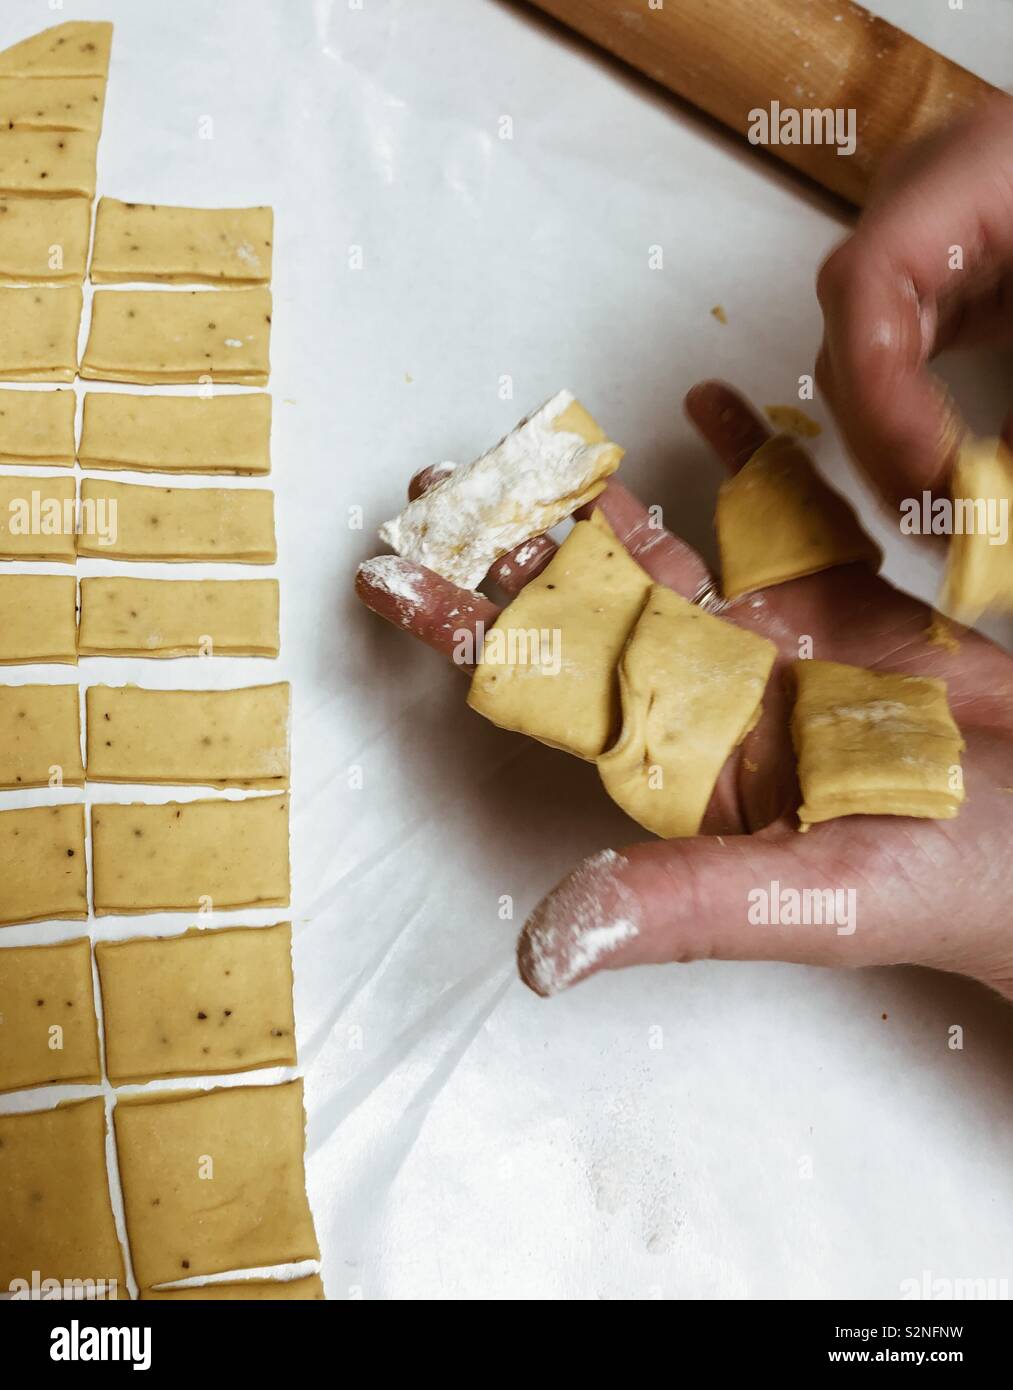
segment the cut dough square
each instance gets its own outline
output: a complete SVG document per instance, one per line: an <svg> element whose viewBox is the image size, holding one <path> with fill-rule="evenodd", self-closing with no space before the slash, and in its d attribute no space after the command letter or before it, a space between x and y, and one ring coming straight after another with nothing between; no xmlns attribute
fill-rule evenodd
<svg viewBox="0 0 1013 1390"><path fill-rule="evenodd" d="M82 292L79 286L57 288L0 288L0 379L31 381L73 381L77 370L77 344L82 305Z"/></svg>
<svg viewBox="0 0 1013 1390"><path fill-rule="evenodd" d="M608 794L640 824L665 839L697 835L720 772L729 756L759 719L765 687L777 653L773 643L710 614L664 586L653 586L618 665L624 723L618 742L598 759L598 769Z"/></svg>
<svg viewBox="0 0 1013 1390"><path fill-rule="evenodd" d="M142 1301L164 1300L183 1301L307 1301L326 1300L321 1276L314 1274L300 1278L285 1280L264 1280L248 1279L231 1282L220 1282L176 1289L144 1290L140 1296Z"/></svg>
<svg viewBox="0 0 1013 1390"><path fill-rule="evenodd" d="M596 510L589 521L578 522L545 570L524 587L485 636L482 654L469 691L468 705L498 725L593 761L613 739L618 715L617 661L653 582L620 543L602 514Z"/></svg>
<svg viewBox="0 0 1013 1390"><path fill-rule="evenodd" d="M47 920L84 920L87 916L84 807L78 804L62 804L0 811L0 926Z"/></svg>
<svg viewBox="0 0 1013 1390"><path fill-rule="evenodd" d="M101 577L82 579L79 655L106 655L163 658L199 655L276 657L279 650L279 592L277 580L140 580Z"/></svg>
<svg viewBox="0 0 1013 1390"><path fill-rule="evenodd" d="M65 684L39 685L0 686L0 789L22 789L52 785L81 786L85 783L81 755L78 686ZM60 782L53 780L58 769Z"/></svg>
<svg viewBox="0 0 1013 1390"><path fill-rule="evenodd" d="M107 1071L114 1085L172 1077L243 1072L261 1067L295 1065L296 1057L290 924L284 923L270 927L209 930L193 929L180 936L97 943L96 950L102 993Z"/></svg>
<svg viewBox="0 0 1013 1390"><path fill-rule="evenodd" d="M850 814L899 815L938 819L955 818L964 799L960 754L965 745L948 707L945 681L933 678L879 673L839 663L804 659L793 664L797 693L791 724L803 801L799 810L800 830L807 830L811 824Z"/></svg>
<svg viewBox="0 0 1013 1390"><path fill-rule="evenodd" d="M207 291L96 291L93 301L91 327L80 375L88 379L144 384L195 383L203 380L265 386L269 373L269 342L272 306L270 290L262 289L236 289L215 293Z"/></svg>
<svg viewBox="0 0 1013 1390"><path fill-rule="evenodd" d="M1001 439L966 442L959 452L950 485L954 511L954 529L949 548L947 571L941 606L961 623L972 624L987 610L1013 611L1013 535L1010 531L1013 517L1013 455Z"/></svg>
<svg viewBox="0 0 1013 1390"><path fill-rule="evenodd" d="M74 462L76 397L72 390L0 389L0 464L24 464L72 467Z"/></svg>
<svg viewBox="0 0 1013 1390"><path fill-rule="evenodd" d="M131 561L172 562L196 561L271 564L277 559L274 518L274 494L269 490L242 488L172 488L126 484L94 479L83 479L81 489L83 524L91 514L115 520L108 538L96 530L89 534L83 526L77 549L81 555Z"/></svg>
<svg viewBox="0 0 1013 1390"><path fill-rule="evenodd" d="M51 199L73 197L91 199L95 195L97 138L96 132L0 128L0 193Z"/></svg>
<svg viewBox="0 0 1013 1390"><path fill-rule="evenodd" d="M162 804L105 804L92 806L94 904L96 915L288 906L290 894L289 863L289 800L283 795L231 800L224 799Z"/></svg>
<svg viewBox="0 0 1013 1390"><path fill-rule="evenodd" d="M77 664L77 580L71 576L19 575L0 576L0 665L39 663Z"/></svg>
<svg viewBox="0 0 1013 1390"><path fill-rule="evenodd" d="M75 564L77 551L76 522L76 479L72 477L41 477L18 475L0 475L0 560L33 560Z"/></svg>
<svg viewBox="0 0 1013 1390"><path fill-rule="evenodd" d="M113 1113L129 1241L134 1270L141 1288L195 1276L320 1258L305 1188L303 1087L300 1080L274 1086L234 1086L197 1094L166 1092L119 1101Z"/></svg>
<svg viewBox="0 0 1013 1390"><path fill-rule="evenodd" d="M4 1198L3 1238L0 1242L0 1288L27 1295L35 1272L44 1279L93 1282L106 1281L106 1297L114 1296L109 1280L115 1282L115 1297L129 1298L123 1256L116 1231L109 1191L106 1163L106 1118L103 1098L96 1097L57 1106L53 1109L0 1115L0 1190Z"/></svg>
<svg viewBox="0 0 1013 1390"><path fill-rule="evenodd" d="M270 473L271 396L261 393L184 397L91 392L84 397L83 427L79 456L82 467L97 470L130 470L174 473L251 475Z"/></svg>
<svg viewBox="0 0 1013 1390"><path fill-rule="evenodd" d="M276 790L289 786L289 684L278 684L233 690L169 691L125 687L91 686L87 692L88 780L148 784L182 784Z"/></svg>
<svg viewBox="0 0 1013 1390"><path fill-rule="evenodd" d="M0 128L29 128L47 130L72 130L99 133L101 129L105 96L105 81L100 77L72 77L34 78L0 76Z"/></svg>
<svg viewBox="0 0 1013 1390"><path fill-rule="evenodd" d="M52 945L0 948L0 1091L11 1091L51 1084L98 1084L101 1078L98 1030L94 1003L90 940L86 937Z"/></svg>
<svg viewBox="0 0 1013 1390"><path fill-rule="evenodd" d="M105 77L108 70L113 28L110 22L71 21L41 31L0 52L0 74L28 77Z"/></svg>
<svg viewBox="0 0 1013 1390"><path fill-rule="evenodd" d="M273 227L272 208L208 209L129 203L106 197L99 201L90 275L94 284L155 282L160 283L267 284L271 278Z"/></svg>
<svg viewBox="0 0 1013 1390"><path fill-rule="evenodd" d="M44 199L16 198L0 198L0 283L81 283L84 277L90 232L90 202L85 198Z"/></svg>

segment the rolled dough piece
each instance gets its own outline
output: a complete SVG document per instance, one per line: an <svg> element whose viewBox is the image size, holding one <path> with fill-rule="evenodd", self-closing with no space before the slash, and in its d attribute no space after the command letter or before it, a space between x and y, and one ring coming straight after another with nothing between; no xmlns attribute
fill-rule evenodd
<svg viewBox="0 0 1013 1390"><path fill-rule="evenodd" d="M653 586L620 660L619 675L623 716L622 732L616 744L598 758L599 773L610 796L638 823L665 839L697 835L722 767L733 750L760 719L763 695L776 654L774 643L707 613L668 588Z"/></svg>
<svg viewBox="0 0 1013 1390"><path fill-rule="evenodd" d="M98 1084L102 1077L93 989L90 940L85 937L53 945L0 948L0 1091L11 1091L51 1084Z"/></svg>
<svg viewBox="0 0 1013 1390"><path fill-rule="evenodd" d="M0 128L29 128L47 130L71 130L91 132L97 135L101 131L105 94L105 81L100 77L74 77L32 78L0 76Z"/></svg>
<svg viewBox="0 0 1013 1390"><path fill-rule="evenodd" d="M204 209L129 203L106 197L99 201L90 275L94 284L141 282L164 283L267 284L271 278L273 227L272 208Z"/></svg>
<svg viewBox="0 0 1013 1390"><path fill-rule="evenodd" d="M320 1258L305 1188L303 1085L298 1080L275 1086L236 1086L199 1093L162 1092L118 1101L114 1112L116 1139L129 1240L135 1276L141 1288L195 1276Z"/></svg>
<svg viewBox="0 0 1013 1390"><path fill-rule="evenodd" d="M960 530L956 529L959 516L954 515L954 531L949 546L947 573L940 605L961 623L972 624L987 610L1013 611L1013 534L1013 455L1001 439L971 440L959 451L951 482L951 494L955 508L960 507Z"/></svg>
<svg viewBox="0 0 1013 1390"><path fill-rule="evenodd" d="M176 1289L144 1290L140 1296L142 1301L164 1300L185 1301L313 1301L326 1299L320 1275L313 1274L301 1278L282 1280L263 1280L247 1279L231 1282L221 1282Z"/></svg>
<svg viewBox="0 0 1013 1390"><path fill-rule="evenodd" d="M0 52L0 74L27 77L105 77L108 71L113 27L111 23L71 21L49 28Z"/></svg>
<svg viewBox="0 0 1013 1390"><path fill-rule="evenodd" d="M880 673L828 661L804 660L793 663L797 692L791 721L803 801L798 814L803 832L812 824L850 814L897 815L939 819L955 818L964 799L959 756L965 744L948 708L946 682L933 678Z"/></svg>
<svg viewBox="0 0 1013 1390"><path fill-rule="evenodd" d="M0 811L0 926L47 920L82 920L87 918L84 809L80 804L62 804Z"/></svg>
<svg viewBox="0 0 1013 1390"><path fill-rule="evenodd" d="M97 291L93 298L91 327L80 373L86 379L145 384L195 383L203 380L263 386L269 376L269 344L272 304L270 291L263 289L237 289L218 294L202 291Z"/></svg>
<svg viewBox="0 0 1013 1390"><path fill-rule="evenodd" d="M76 479L72 477L40 477L20 475L0 475L0 560L29 560L76 564L77 539L74 528L76 524Z"/></svg>
<svg viewBox="0 0 1013 1390"><path fill-rule="evenodd" d="M97 943L96 950L102 993L107 1072L114 1085L181 1076L243 1072L262 1067L296 1065L290 924L282 923L271 927L210 930L192 929L180 936Z"/></svg>
<svg viewBox="0 0 1013 1390"><path fill-rule="evenodd" d="M0 288L0 379L15 381L73 381L77 371L77 340L82 307L82 290L78 285L56 288Z"/></svg>
<svg viewBox="0 0 1013 1390"><path fill-rule="evenodd" d="M93 894L96 915L287 906L289 902L289 803L287 795L230 800L223 799L161 804L105 804L92 806Z"/></svg>
<svg viewBox="0 0 1013 1390"><path fill-rule="evenodd" d="M494 561L524 541L544 532L601 493L623 456L623 448L609 441L600 427L569 391L563 390L521 423L494 448L466 467L456 469L380 528L379 536L399 554L430 569L461 586L472 589L482 581Z"/></svg>
<svg viewBox="0 0 1013 1390"><path fill-rule="evenodd" d="M0 283L81 283L84 277L90 232L90 204L87 198L37 199L15 197L0 199Z"/></svg>
<svg viewBox="0 0 1013 1390"><path fill-rule="evenodd" d="M95 195L97 138L96 132L0 128L0 193L51 199L75 196L90 200Z"/></svg>
<svg viewBox="0 0 1013 1390"><path fill-rule="evenodd" d="M91 392L85 395L80 456L81 466L88 469L154 471L178 473L254 475L270 473L271 396L263 393L184 397Z"/></svg>
<svg viewBox="0 0 1013 1390"><path fill-rule="evenodd" d="M82 579L79 654L163 658L199 655L276 657L279 650L279 592L277 580L156 580L97 577Z"/></svg>
<svg viewBox="0 0 1013 1390"><path fill-rule="evenodd" d="M36 663L77 663L77 581L73 576L19 575L0 576L0 665Z"/></svg>
<svg viewBox="0 0 1013 1390"><path fill-rule="evenodd" d="M54 1109L0 1115L0 1190L4 1195L3 1238L0 1242L0 1287L7 1291L17 1279L31 1287L34 1271L43 1279L86 1281L115 1281L117 1298L129 1298L123 1256L115 1228L106 1168L106 1123L104 1099L97 1097L61 1104Z"/></svg>
<svg viewBox="0 0 1013 1390"><path fill-rule="evenodd" d="M66 390L0 389L0 464L24 464L72 467L74 462L76 397L73 391Z"/></svg>
<svg viewBox="0 0 1013 1390"><path fill-rule="evenodd" d="M195 561L270 564L277 560L274 519L274 494L270 490L241 488L172 488L126 484L96 479L81 480L82 516L87 518L92 507L96 516L116 517L115 535L107 546L101 533L83 531L78 540L79 555L130 561L175 562Z"/></svg>
<svg viewBox="0 0 1013 1390"><path fill-rule="evenodd" d="M166 691L126 687L92 686L87 690L88 774L89 781L195 785L276 790L289 786L289 684L280 683L234 690Z"/></svg>
<svg viewBox="0 0 1013 1390"><path fill-rule="evenodd" d="M618 717L617 661L653 582L620 543L603 515L596 510L589 521L578 522L544 571L523 588L486 635L483 650L468 696L469 706L498 725L593 761L612 740Z"/></svg>
<svg viewBox="0 0 1013 1390"><path fill-rule="evenodd" d="M0 686L0 789L20 789L55 785L84 786L84 771L81 756L78 686L65 684ZM60 774L60 783L51 782L57 768Z"/></svg>
<svg viewBox="0 0 1013 1390"><path fill-rule="evenodd" d="M779 434L766 442L737 474L720 486L716 518L724 594L729 599L836 566L861 561L878 568L882 558L879 547L865 534L849 504L825 484L796 440Z"/></svg>

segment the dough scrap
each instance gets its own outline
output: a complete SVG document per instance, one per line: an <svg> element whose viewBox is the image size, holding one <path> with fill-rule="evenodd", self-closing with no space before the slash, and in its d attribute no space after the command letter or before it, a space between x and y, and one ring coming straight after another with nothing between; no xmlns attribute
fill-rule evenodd
<svg viewBox="0 0 1013 1390"><path fill-rule="evenodd" d="M0 465L22 464L73 467L75 452L75 426L76 398L74 392L69 390L0 389Z"/></svg>
<svg viewBox="0 0 1013 1390"><path fill-rule="evenodd" d="M946 683L940 679L882 673L828 661L804 660L793 663L797 691L791 726L803 801L798 813L801 831L816 823L850 814L899 815L938 819L955 818L965 797L960 770L960 752L966 746L947 704Z"/></svg>
<svg viewBox="0 0 1013 1390"><path fill-rule="evenodd" d="M53 768L60 768L62 786L84 786L84 770L81 756L78 688L76 684L43 684L39 685L0 686L0 789L20 789L49 786Z"/></svg>
<svg viewBox="0 0 1013 1390"><path fill-rule="evenodd" d="M147 784L171 784L277 790L289 786L289 721L290 689L288 682L233 690L168 691L97 685L88 688L86 697L87 719L88 777L90 781Z"/></svg>
<svg viewBox="0 0 1013 1390"><path fill-rule="evenodd" d="M197 1093L164 1092L118 1101L113 1114L130 1249L136 1278L141 1288L195 1276L320 1258L305 1188L303 1084L298 1080L274 1086L236 1086Z"/></svg>
<svg viewBox="0 0 1013 1390"><path fill-rule="evenodd" d="M101 77L72 77L34 78L0 76L0 128L28 128L46 130L67 130L100 133L102 124L106 83Z"/></svg>
<svg viewBox="0 0 1013 1390"><path fill-rule="evenodd" d="M44 561L76 564L77 541L74 528L76 522L76 480L73 476L43 477L19 475L0 475L0 560Z"/></svg>
<svg viewBox="0 0 1013 1390"><path fill-rule="evenodd" d="M90 940L85 937L52 945L0 948L0 1091L11 1091L51 1084L98 1084L101 1079L101 1062L93 990Z"/></svg>
<svg viewBox="0 0 1013 1390"><path fill-rule="evenodd" d="M249 1279L200 1285L177 1289L143 1290L140 1296L142 1301L165 1300L184 1301L300 1301L325 1300L325 1294L321 1278L317 1273L299 1278L284 1280L266 1280Z"/></svg>
<svg viewBox="0 0 1013 1390"><path fill-rule="evenodd" d="M47 920L82 920L87 918L84 808L79 804L60 804L0 811L0 926Z"/></svg>
<svg viewBox="0 0 1013 1390"><path fill-rule="evenodd" d="M764 411L771 423L778 432L806 438L817 438L822 432L822 426L799 408L791 405L770 404L764 407Z"/></svg>
<svg viewBox="0 0 1013 1390"><path fill-rule="evenodd" d="M159 283L268 284L271 278L273 227L272 208L207 209L128 203L106 197L99 201L90 275L94 284L142 282Z"/></svg>
<svg viewBox="0 0 1013 1390"><path fill-rule="evenodd" d="M589 521L578 521L546 569L523 588L485 636L483 652L471 684L467 704L499 726L516 731L588 760L594 760L613 739L619 707L616 667L621 650L643 606L653 581L621 545L602 513L596 510Z"/></svg>
<svg viewBox="0 0 1013 1390"><path fill-rule="evenodd" d="M720 772L729 756L760 718L763 694L777 653L773 643L708 613L666 587L654 585L618 663L624 725L617 743L598 758L598 769L608 794L638 823L665 839L697 835Z"/></svg>
<svg viewBox="0 0 1013 1390"><path fill-rule="evenodd" d="M77 663L77 580L72 576L18 575L0 576L0 665L36 663Z"/></svg>
<svg viewBox="0 0 1013 1390"><path fill-rule="evenodd" d="M79 455L81 467L98 470L130 470L180 473L253 475L270 473L271 396L263 393L180 397L102 392L85 394L82 433Z"/></svg>
<svg viewBox="0 0 1013 1390"><path fill-rule="evenodd" d="M96 943L96 952L102 992L107 1072L114 1085L183 1076L243 1072L262 1067L296 1065L290 923L273 926L258 928L192 929L179 936Z"/></svg>
<svg viewBox="0 0 1013 1390"><path fill-rule="evenodd" d="M102 804L91 807L93 850L93 896L96 915L288 906L290 895L289 858L289 801L286 795L229 800L222 799L160 804Z"/></svg>
<svg viewBox="0 0 1013 1390"><path fill-rule="evenodd" d="M972 440L961 447L955 464L951 484L951 496L955 504L960 500L974 513L973 530L967 530L967 522L951 536L941 606L958 621L971 626L986 610L1013 612L1013 455L1001 439ZM1000 531L1004 525L1006 534L1003 542Z"/></svg>
<svg viewBox="0 0 1013 1390"><path fill-rule="evenodd" d="M203 380L261 386L267 383L269 372L269 345L272 304L270 290L257 288L215 293L207 291L123 291L97 290L93 298L91 327L79 375L86 379L143 384L197 383Z"/></svg>
<svg viewBox="0 0 1013 1390"><path fill-rule="evenodd" d="M39 77L106 77L109 64L113 27L110 22L71 21L41 31L0 52L0 74L6 76Z"/></svg>
<svg viewBox="0 0 1013 1390"><path fill-rule="evenodd" d="M276 579L240 580L156 580L99 577L82 579L79 654L165 658L197 655L277 657L279 649L279 587Z"/></svg>
<svg viewBox="0 0 1013 1390"><path fill-rule="evenodd" d="M49 199L79 197L87 200L94 197L96 180L97 133L93 132L0 128L0 193Z"/></svg>
<svg viewBox="0 0 1013 1390"><path fill-rule="evenodd" d="M277 560L273 492L262 489L236 488L171 488L128 484L85 478L81 483L82 517L116 517L115 535L107 538L97 530L80 534L76 548L79 555L127 561L176 562L196 561L271 564Z"/></svg>
<svg viewBox="0 0 1013 1390"><path fill-rule="evenodd" d="M861 561L878 568L882 558L879 548L863 531L850 505L824 483L802 448L791 438L780 434L767 441L737 474L720 486L716 522L725 597L730 599L836 566Z"/></svg>
<svg viewBox="0 0 1013 1390"><path fill-rule="evenodd" d="M55 288L0 288L0 379L15 381L73 381L77 371L77 344L83 297L79 285Z"/></svg>
<svg viewBox="0 0 1013 1390"><path fill-rule="evenodd" d="M46 284L81 283L85 273L90 231L90 202L85 198L37 199L0 197L0 284L42 283ZM60 262L54 269L53 260Z"/></svg>

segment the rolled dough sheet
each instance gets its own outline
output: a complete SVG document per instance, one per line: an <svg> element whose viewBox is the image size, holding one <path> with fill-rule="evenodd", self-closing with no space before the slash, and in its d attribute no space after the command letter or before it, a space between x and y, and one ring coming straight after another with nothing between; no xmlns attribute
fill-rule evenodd
<svg viewBox="0 0 1013 1390"><path fill-rule="evenodd" d="M0 810L0 926L47 920L84 920L87 916L84 809L80 803Z"/></svg>
<svg viewBox="0 0 1013 1390"><path fill-rule="evenodd" d="M73 576L29 575L0 575L0 665L39 663L77 664L77 581Z"/></svg>
<svg viewBox="0 0 1013 1390"><path fill-rule="evenodd" d="M777 652L773 643L705 612L666 587L653 586L618 665L624 726L616 745L598 758L598 769L608 794L641 825L665 839L697 835L720 772L730 754L759 719L763 694Z"/></svg>
<svg viewBox="0 0 1013 1390"><path fill-rule="evenodd" d="M117 1298L129 1298L123 1256L115 1228L106 1167L106 1118L103 1098L95 1097L60 1105L53 1109L0 1115L0 1188L4 1203L3 1237L0 1241L0 1287L7 1291L14 1280L32 1281L34 1270L45 1280L116 1280Z"/></svg>
<svg viewBox="0 0 1013 1390"><path fill-rule="evenodd" d="M803 801L799 810L800 830L807 830L811 824L850 814L899 815L939 819L955 818L964 799L960 755L965 744L948 708L946 682L933 678L880 673L838 663L805 659L793 664L797 690L791 725Z"/></svg>
<svg viewBox="0 0 1013 1390"><path fill-rule="evenodd" d="M18 475L0 475L0 560L27 560L76 563L77 539L74 528L76 524L76 480L73 476L41 477Z"/></svg>
<svg viewBox="0 0 1013 1390"><path fill-rule="evenodd" d="M21 789L52 785L81 786L85 783L81 756L78 688L76 684L43 684L37 685L0 686L0 789ZM53 781L58 771L59 781Z"/></svg>
<svg viewBox="0 0 1013 1390"><path fill-rule="evenodd" d="M1013 455L1003 441L996 439L971 440L959 451L951 482L951 496L955 507L961 507L960 529L955 528L949 546L947 570L940 606L960 622L971 625L987 610L1013 612Z"/></svg>
<svg viewBox="0 0 1013 1390"><path fill-rule="evenodd" d="M303 1086L299 1080L275 1086L236 1086L199 1093L162 1092L119 1101L113 1114L129 1241L135 1275L141 1288L200 1275L320 1258L305 1188Z"/></svg>
<svg viewBox="0 0 1013 1390"><path fill-rule="evenodd" d="M288 906L290 894L289 863L289 801L287 795L228 800L224 799L162 804L104 804L91 807L94 906L96 915Z"/></svg>
<svg viewBox="0 0 1013 1390"><path fill-rule="evenodd" d="M276 657L279 650L279 592L277 580L150 580L97 577L82 580L79 654L163 658L195 655Z"/></svg>
<svg viewBox="0 0 1013 1390"><path fill-rule="evenodd" d="M733 598L839 565L862 561L878 569L882 557L878 546L865 534L849 504L824 483L801 446L793 439L781 434L767 441L738 473L721 486L715 515L725 597Z"/></svg>
<svg viewBox="0 0 1013 1390"><path fill-rule="evenodd" d="M16 198L0 198L0 283L81 283L84 277L90 232L90 203L87 198L38 199Z"/></svg>
<svg viewBox="0 0 1013 1390"><path fill-rule="evenodd" d="M221 1282L177 1289L143 1290L140 1296L142 1301L164 1300L183 1301L305 1301L326 1300L321 1276L314 1274L300 1278L285 1280L261 1280L249 1279L232 1282Z"/></svg>
<svg viewBox="0 0 1013 1390"><path fill-rule="evenodd" d="M24 464L72 467L74 462L76 397L72 390L0 389L0 464Z"/></svg>
<svg viewBox="0 0 1013 1390"><path fill-rule="evenodd" d="M270 290L262 289L236 289L214 294L207 291L97 291L93 299L91 328L80 372L82 378L142 384L196 383L202 380L264 386L269 376L269 342L272 306Z"/></svg>
<svg viewBox="0 0 1013 1390"><path fill-rule="evenodd" d="M296 1064L290 924L284 923L271 927L210 930L193 929L180 936L97 943L96 950L102 993L107 1071L114 1085L172 1077L243 1072L261 1067Z"/></svg>
<svg viewBox="0 0 1013 1390"><path fill-rule="evenodd" d="M90 781L148 784L171 784L281 790L289 785L289 719L290 689L288 682L233 690L181 691L146 690L135 686L92 686L86 691L88 775Z"/></svg>
<svg viewBox="0 0 1013 1390"><path fill-rule="evenodd" d="M105 95L105 81L99 77L76 77L32 78L0 76L0 128L23 128L82 131L98 134L101 129Z"/></svg>
<svg viewBox="0 0 1013 1390"><path fill-rule="evenodd" d="M112 543L107 545L101 532L84 533L78 539L78 553L85 556L132 561L173 562L195 561L270 564L277 560L273 492L262 489L236 488L171 488L120 483L96 479L81 480L82 516L86 519L93 508L95 516L116 517L116 525L108 533Z"/></svg>
<svg viewBox="0 0 1013 1390"><path fill-rule="evenodd" d="M523 588L486 635L483 652L468 694L469 706L499 726L520 732L589 760L595 759L614 738L619 706L616 665L653 582L619 542L602 514L596 510L589 521L578 522L544 571Z"/></svg>
<svg viewBox="0 0 1013 1390"><path fill-rule="evenodd" d="M82 290L78 285L56 288L0 288L0 379L15 381L73 381L77 370L77 344L82 305Z"/></svg>
<svg viewBox="0 0 1013 1390"><path fill-rule="evenodd" d="M0 128L0 193L52 199L76 196L91 200L95 195L97 138L96 132Z"/></svg>
<svg viewBox="0 0 1013 1390"><path fill-rule="evenodd" d="M203 209L130 203L104 197L99 202L90 275L94 284L155 282L159 283L268 284L271 278L273 227L273 213L270 207L231 209Z"/></svg>
<svg viewBox="0 0 1013 1390"><path fill-rule="evenodd" d="M71 21L46 29L0 52L0 74L30 77L105 77L108 70L113 28L112 23Z"/></svg>
<svg viewBox="0 0 1013 1390"><path fill-rule="evenodd" d="M86 937L52 945L0 948L0 1091L20 1090L50 1084L98 1084L101 1078L98 1030L94 1003L90 940Z"/></svg>
<svg viewBox="0 0 1013 1390"><path fill-rule="evenodd" d="M91 392L85 394L80 459L81 467L98 470L130 470L175 473L252 475L270 473L271 396L263 393L184 397Z"/></svg>

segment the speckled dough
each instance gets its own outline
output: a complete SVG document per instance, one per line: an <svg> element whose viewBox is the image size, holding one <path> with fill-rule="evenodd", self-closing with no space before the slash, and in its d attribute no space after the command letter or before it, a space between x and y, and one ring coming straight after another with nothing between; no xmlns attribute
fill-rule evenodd
<svg viewBox="0 0 1013 1390"><path fill-rule="evenodd" d="M80 786L84 784L84 771L81 756L78 688L76 684L44 684L36 685L0 686L0 789L22 789L51 785ZM59 770L60 782L53 781L55 768Z"/></svg>
<svg viewBox="0 0 1013 1390"><path fill-rule="evenodd" d="M94 1003L90 940L86 937L52 945L0 948L0 1092L60 1083L96 1084L102 1079L98 1032Z"/></svg>
<svg viewBox="0 0 1013 1390"><path fill-rule="evenodd" d="M0 464L73 466L75 451L75 422L76 400L73 390L0 389Z"/></svg>
<svg viewBox="0 0 1013 1390"><path fill-rule="evenodd" d="M79 555L130 561L173 562L197 561L272 564L277 558L274 519L274 494L267 490L238 487L205 489L144 486L87 478L81 484L82 514L87 518L90 506L99 515L116 518L115 536L108 545L100 533L82 534L78 539Z"/></svg>
<svg viewBox="0 0 1013 1390"><path fill-rule="evenodd" d="M0 810L0 926L47 920L84 920L87 916L84 807L78 804Z"/></svg>
<svg viewBox="0 0 1013 1390"><path fill-rule="evenodd" d="M100 77L74 77L33 78L0 76L0 128L27 128L47 130L72 130L99 133L101 129L105 95L105 81Z"/></svg>
<svg viewBox="0 0 1013 1390"><path fill-rule="evenodd" d="M0 575L0 665L55 662L73 664L77 663L77 580L71 576L33 575Z"/></svg>
<svg viewBox="0 0 1013 1390"><path fill-rule="evenodd" d="M97 133L82 131L60 131L0 128L0 193L51 199L75 196L90 199L95 196Z"/></svg>
<svg viewBox="0 0 1013 1390"><path fill-rule="evenodd" d="M951 495L955 504L964 503L974 510L973 528L964 523L951 537L941 606L961 623L972 624L987 610L1013 612L1013 455L1002 440L973 440L961 447L951 481ZM1001 539L1001 516L1005 515L1006 540Z"/></svg>
<svg viewBox="0 0 1013 1390"><path fill-rule="evenodd" d="M105 77L108 70L113 29L110 22L71 21L50 28L31 36L0 52L0 74L5 76L44 77Z"/></svg>
<svg viewBox="0 0 1013 1390"><path fill-rule="evenodd" d="M99 202L90 275L94 284L141 282L165 283L266 284L271 280L273 219L272 208L202 209L129 203L103 197Z"/></svg>
<svg viewBox="0 0 1013 1390"><path fill-rule="evenodd" d="M75 564L77 551L76 522L76 479L71 476L50 476L46 477L0 474L0 560L44 561Z"/></svg>
<svg viewBox="0 0 1013 1390"><path fill-rule="evenodd" d="M279 590L277 580L144 580L101 577L81 580L80 655L129 655L157 658L197 655L277 657L279 648Z"/></svg>
<svg viewBox="0 0 1013 1390"><path fill-rule="evenodd" d="M16 198L0 198L0 283L81 283L84 277L90 231L90 202L85 198L44 199Z"/></svg>
<svg viewBox="0 0 1013 1390"><path fill-rule="evenodd" d="M57 288L0 288L0 379L15 381L73 381L77 370L77 340L82 307L82 290L77 285Z"/></svg>
<svg viewBox="0 0 1013 1390"><path fill-rule="evenodd" d="M153 396L91 391L85 396L79 457L82 467L100 470L132 470L174 473L254 475L270 473L271 396L262 393L204 396Z"/></svg>
<svg viewBox="0 0 1013 1390"><path fill-rule="evenodd" d="M143 1290L140 1296L142 1301L166 1300L181 1301L313 1301L326 1300L321 1276L314 1274L300 1278L287 1280L261 1280L249 1279L231 1282L220 1282L177 1289Z"/></svg>

